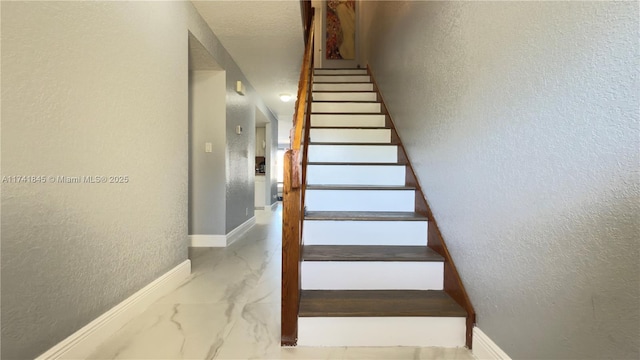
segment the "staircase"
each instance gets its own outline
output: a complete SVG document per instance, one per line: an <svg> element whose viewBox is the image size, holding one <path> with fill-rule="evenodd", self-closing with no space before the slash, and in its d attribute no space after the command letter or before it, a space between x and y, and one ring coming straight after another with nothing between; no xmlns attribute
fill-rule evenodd
<svg viewBox="0 0 640 360"><path fill-rule="evenodd" d="M445 282L459 281L444 245L427 247L427 238L437 233L429 231L430 213L401 144L375 85L366 69L314 69L309 136L307 155L305 203L300 272L300 287L297 344L303 346L442 346L447 347L470 346L470 327L474 320L472 315L448 294L456 291L445 291Z"/></svg>

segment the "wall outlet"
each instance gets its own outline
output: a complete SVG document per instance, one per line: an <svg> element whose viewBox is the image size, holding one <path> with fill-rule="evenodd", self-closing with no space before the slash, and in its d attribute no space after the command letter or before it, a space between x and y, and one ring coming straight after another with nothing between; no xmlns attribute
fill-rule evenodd
<svg viewBox="0 0 640 360"><path fill-rule="evenodd" d="M245 210L245 215L248 216L248 206Z"/></svg>

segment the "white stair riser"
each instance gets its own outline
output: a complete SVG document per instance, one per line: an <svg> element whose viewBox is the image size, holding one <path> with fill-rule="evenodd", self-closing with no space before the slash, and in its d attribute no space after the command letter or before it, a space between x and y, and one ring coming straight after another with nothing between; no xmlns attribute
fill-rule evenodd
<svg viewBox="0 0 640 360"><path fill-rule="evenodd" d="M307 290L442 290L444 278L444 262L377 262L359 261L355 262L337 261L303 261L301 271L302 289Z"/></svg>
<svg viewBox="0 0 640 360"><path fill-rule="evenodd" d="M314 92L312 95L312 99L315 101L377 101L377 94L373 92L336 92L318 93Z"/></svg>
<svg viewBox="0 0 640 360"><path fill-rule="evenodd" d="M314 83L312 87L312 91L373 91L373 83L343 83L339 84L331 83Z"/></svg>
<svg viewBox="0 0 640 360"><path fill-rule="evenodd" d="M311 114L311 126L314 127L385 127L385 115L381 114Z"/></svg>
<svg viewBox="0 0 640 360"><path fill-rule="evenodd" d="M365 69L315 69L314 72L315 75L367 75L367 70Z"/></svg>
<svg viewBox="0 0 640 360"><path fill-rule="evenodd" d="M300 317L298 321L298 346L402 346L425 347L433 346L446 347L461 347L465 345L466 321L465 317Z"/></svg>
<svg viewBox="0 0 640 360"><path fill-rule="evenodd" d="M379 245L402 246L426 246L428 238L427 235L428 223L425 221L323 221L305 220L303 230L304 245Z"/></svg>
<svg viewBox="0 0 640 360"><path fill-rule="evenodd" d="M397 162L398 156L397 145L309 145L308 162L344 162L348 163L352 162L377 163L388 163Z"/></svg>
<svg viewBox="0 0 640 360"><path fill-rule="evenodd" d="M348 143L384 143L389 144L391 141L391 129L310 129L310 142L325 142Z"/></svg>
<svg viewBox="0 0 640 360"><path fill-rule="evenodd" d="M370 82L370 77L367 75L314 75L313 79L314 83L340 83L359 82L363 82L365 83Z"/></svg>
<svg viewBox="0 0 640 360"><path fill-rule="evenodd" d="M415 207L415 190L319 190L307 189L305 198L306 206L309 211L414 211Z"/></svg>
<svg viewBox="0 0 640 360"><path fill-rule="evenodd" d="M352 103L348 102L344 103L338 102L329 102L325 103L319 102L313 102L312 105L312 113L381 113L381 107L380 103L358 103L356 102Z"/></svg>
<svg viewBox="0 0 640 360"><path fill-rule="evenodd" d="M393 166L381 165L383 166L367 165L308 165L307 172L307 183L310 185L390 185L401 186L405 185L406 168L402 165Z"/></svg>

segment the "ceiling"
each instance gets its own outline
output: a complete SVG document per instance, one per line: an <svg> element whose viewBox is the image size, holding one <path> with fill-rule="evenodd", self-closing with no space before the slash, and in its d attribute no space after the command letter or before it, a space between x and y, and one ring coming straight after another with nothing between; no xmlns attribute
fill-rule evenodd
<svg viewBox="0 0 640 360"><path fill-rule="evenodd" d="M197 10L213 31L269 108L281 122L291 121L294 111L294 100L287 103L280 101L279 94L284 93L296 95L304 47L303 32L299 0L254 1L236 0L234 1L192 1Z"/></svg>

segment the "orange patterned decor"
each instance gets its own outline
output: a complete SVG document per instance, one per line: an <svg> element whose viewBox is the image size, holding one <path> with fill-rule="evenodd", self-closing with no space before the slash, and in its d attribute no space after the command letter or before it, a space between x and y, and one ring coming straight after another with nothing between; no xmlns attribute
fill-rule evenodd
<svg viewBox="0 0 640 360"><path fill-rule="evenodd" d="M327 0L326 23L326 59L342 59L351 60L355 59L355 30L356 26L355 17L355 0Z"/></svg>

